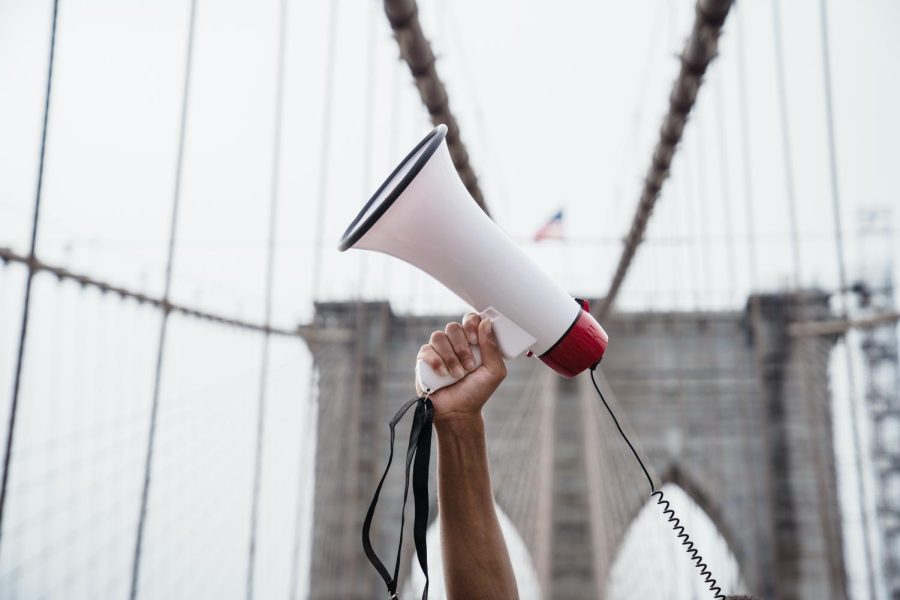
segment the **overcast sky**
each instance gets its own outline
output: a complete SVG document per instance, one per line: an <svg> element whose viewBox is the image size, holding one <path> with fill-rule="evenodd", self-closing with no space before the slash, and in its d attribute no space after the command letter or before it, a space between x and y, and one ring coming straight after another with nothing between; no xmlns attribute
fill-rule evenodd
<svg viewBox="0 0 900 600"><path fill-rule="evenodd" d="M568 244L545 243L528 250L575 293L600 295L607 285L647 167L692 11L690 1L528 3L423 1L421 11L488 202L502 227L525 241L559 207L565 208ZM110 2L62 2L40 241L41 256L124 283L160 291L173 180L188 11L184 1ZM334 243L360 205L396 161L430 128L377 4L344 1L340 4L329 154L321 157L329 3L290 4L279 194L276 317L287 324L309 315L309 272L319 196L324 196L323 260L329 274L320 296L388 295L400 306L454 305L439 287L413 278L405 267L373 258L364 278L358 276L358 256L337 254ZM758 252L758 287L776 288L792 281L781 126L776 97L771 2L755 2L739 8L725 26L720 59L714 63L674 169L623 297L624 306L663 308L742 304L749 285L748 249ZM278 6L276 1L199 3L174 288L177 298L260 317L272 154ZM831 2L830 20L839 178L851 271L860 208L896 203L891 184L900 97L896 2ZM826 143L818 1L782 2L789 127L801 242L801 281L832 287L836 276ZM0 238L6 246L25 247L33 193L47 49L49 2L4 1L0 111ZM749 240L740 122L738 45L741 26L746 54L754 240ZM319 170L329 168L321 191Z"/></svg>
<svg viewBox="0 0 900 600"><path fill-rule="evenodd" d="M422 0L420 13L488 203L496 220L575 295L601 295L609 283L638 195L693 13L690 0L635 0L630 2ZM788 122L801 244L799 269L791 260L784 150L776 86L772 2L741 2L724 27L720 58L713 64L674 167L622 296L621 307L660 310L742 307L749 289L783 289L797 274L804 285L836 286L818 0L781 1ZM189 9L186 0L61 0L38 253L46 261L161 295L172 197ZM318 255L326 270L318 298L388 297L398 310L461 311L464 307L438 284L391 260L335 251L336 241L362 203L394 165L431 127L377 2L343 0L339 5L330 124L325 122L329 3L288 1L285 94L281 134L274 319L289 327L311 316L310 272ZM173 287L174 300L261 321L263 314L265 254L272 181L278 0L199 0ZM900 224L895 180L900 98L900 4L893 0L831 0L829 6L839 190L851 277L860 273L860 210L892 207L891 226ZM48 50L51 1L0 0L0 245L26 252L35 184ZM6 307L0 337L0 381L6 381L18 316L21 275L10 270L0 278ZM567 243L530 244L528 239L557 209L564 208ZM745 54L749 139L742 138L739 51ZM896 239L874 255L876 268L900 252ZM751 251L759 264L755 282L749 268ZM321 137L324 127L331 132L326 155ZM322 207L324 231L314 231Z"/></svg>

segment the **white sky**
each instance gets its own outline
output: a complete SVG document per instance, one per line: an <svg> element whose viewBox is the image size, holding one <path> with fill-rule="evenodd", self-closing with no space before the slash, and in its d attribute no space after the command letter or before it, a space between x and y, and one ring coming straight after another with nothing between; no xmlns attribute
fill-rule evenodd
<svg viewBox="0 0 900 600"><path fill-rule="evenodd" d="M576 295L601 295L607 286L654 145L681 47L693 17L690 0L635 0L630 2L421 0L421 14L488 203L500 224L523 242L561 206L569 243L527 244L527 251ZM161 293L172 194L188 12L186 0L61 0L38 254L42 259L156 294ZM397 309L427 312L463 309L448 292L406 266L359 253L337 254L335 242L360 205L399 158L430 128L378 3L346 0L340 3L330 153L321 156L328 4L289 1L286 89L281 148L274 317L278 325L291 326L311 315L310 277L319 197L325 199L322 298L389 297ZM744 1L730 18L687 136L622 296L622 307L653 309L739 307L749 291L748 252L754 247L759 265L757 289L780 289L792 280L781 136L775 84L771 3ZM175 300L261 321L271 177L278 1L199 0L173 291ZM851 274L857 273L858 211L868 206L891 206L895 226L900 220L894 181L900 130L899 4L891 0L830 0L829 9L840 190ZM0 0L0 245L26 252L35 184L51 1ZM835 287L836 272L826 147L818 1L784 0L782 6L789 121L800 228L803 283ZM752 204L757 236L749 240L739 116L737 22L742 19L747 63ZM9 268L0 277L0 382L8 377L18 316L20 272ZM48 351L34 350L34 365L50 361ZM318 175L327 161L324 189ZM730 213L734 236L726 235Z"/></svg>

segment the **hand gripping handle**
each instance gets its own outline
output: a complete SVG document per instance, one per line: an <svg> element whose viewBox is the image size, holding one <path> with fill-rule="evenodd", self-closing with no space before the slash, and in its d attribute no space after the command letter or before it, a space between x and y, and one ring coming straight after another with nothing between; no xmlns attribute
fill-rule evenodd
<svg viewBox="0 0 900 600"><path fill-rule="evenodd" d="M419 387L426 396L441 388L454 384L462 378L458 378L449 373L446 375L439 375L426 363L418 358L415 370L416 381ZM481 351L477 344L471 344L470 348L475 362L476 368L481 366L482 362Z"/></svg>
<svg viewBox="0 0 900 600"><path fill-rule="evenodd" d="M508 360L520 355L535 343L535 339L511 321L490 306L480 313L481 318L491 320L493 329L504 358ZM417 360L415 371L416 382L418 386L426 396L442 388L453 384L461 379L450 374L444 375L439 375L427 364L421 360ZM476 364L476 368L481 366L482 360L480 349L475 343L470 346Z"/></svg>

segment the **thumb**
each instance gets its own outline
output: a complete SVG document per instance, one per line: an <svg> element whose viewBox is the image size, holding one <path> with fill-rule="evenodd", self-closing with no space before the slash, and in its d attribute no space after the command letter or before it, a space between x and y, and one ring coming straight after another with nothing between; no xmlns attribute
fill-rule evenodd
<svg viewBox="0 0 900 600"><path fill-rule="evenodd" d="M483 319L478 327L478 343L482 357L482 365L492 372L501 373L505 371L505 364L496 337L493 332L492 323L489 319Z"/></svg>

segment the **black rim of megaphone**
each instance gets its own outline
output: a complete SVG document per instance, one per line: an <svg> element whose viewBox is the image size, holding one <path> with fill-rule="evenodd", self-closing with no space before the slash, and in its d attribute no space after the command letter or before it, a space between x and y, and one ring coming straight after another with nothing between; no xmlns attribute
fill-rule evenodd
<svg viewBox="0 0 900 600"><path fill-rule="evenodd" d="M362 208L354 219L346 229L338 245L338 249L343 252L351 247L381 218L417 175L437 149L446 136L447 128L443 123L436 127L417 144L390 174ZM360 222L372 204L381 194L384 189L423 146L427 146L406 174L373 212L361 223Z"/></svg>

